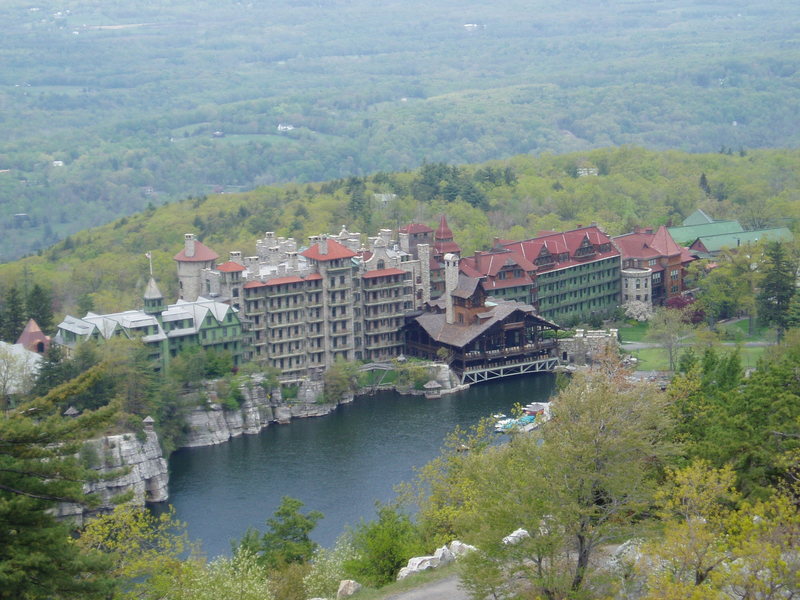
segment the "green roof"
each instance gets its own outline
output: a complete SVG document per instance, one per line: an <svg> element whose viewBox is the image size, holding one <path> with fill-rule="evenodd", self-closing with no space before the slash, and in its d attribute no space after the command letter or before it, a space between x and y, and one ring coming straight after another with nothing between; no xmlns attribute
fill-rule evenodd
<svg viewBox="0 0 800 600"><path fill-rule="evenodd" d="M708 215L701 209L696 209L693 213L686 217L682 223L683 226L689 226L707 224L715 222L715 220Z"/></svg>
<svg viewBox="0 0 800 600"><path fill-rule="evenodd" d="M776 241L792 241L793 235L789 229L783 227L779 228L766 229L726 234L699 237L692 246L700 242L709 253L715 253L720 251L724 248L735 248L739 246L765 240Z"/></svg>
<svg viewBox="0 0 800 600"><path fill-rule="evenodd" d="M738 221L714 221L716 222L695 225L672 227L667 227L668 231L677 244L686 246L692 243L697 239L702 237L726 234L731 234L743 232L744 230Z"/></svg>

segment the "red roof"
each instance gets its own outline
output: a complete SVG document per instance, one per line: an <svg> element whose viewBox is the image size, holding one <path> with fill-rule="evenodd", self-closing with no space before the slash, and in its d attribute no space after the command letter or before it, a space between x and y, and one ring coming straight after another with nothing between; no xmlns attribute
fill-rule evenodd
<svg viewBox="0 0 800 600"><path fill-rule="evenodd" d="M183 249L173 257L175 261L184 262L202 262L215 261L219 256L218 254L200 242L195 239L194 244L195 251L193 257L187 257L185 253L185 248Z"/></svg>
<svg viewBox="0 0 800 600"><path fill-rule="evenodd" d="M37 351L37 345L42 342L43 346L43 350L45 350L49 347L50 337L44 334L34 319L29 319L29 320L15 344L20 344L28 350L33 351Z"/></svg>
<svg viewBox="0 0 800 600"><path fill-rule="evenodd" d="M376 278L385 276L398 275L405 275L407 272L397 268L387 268L385 269L381 269L368 271L363 274L361 278Z"/></svg>
<svg viewBox="0 0 800 600"><path fill-rule="evenodd" d="M443 213L440 218L440 223L435 233L434 239L436 240L449 241L453 239L453 235L447 223L446 217Z"/></svg>
<svg viewBox="0 0 800 600"><path fill-rule="evenodd" d="M245 267L239 264L232 261L227 262L217 266L217 270L221 272L239 272L247 270Z"/></svg>
<svg viewBox="0 0 800 600"><path fill-rule="evenodd" d="M398 230L401 233L411 234L422 233L429 233L435 231L426 225L417 223L412 223L408 225L403 227Z"/></svg>
<svg viewBox="0 0 800 600"><path fill-rule="evenodd" d="M518 286L531 286L532 282L530 278L523 275L522 277L512 278L502 280L500 279L492 279L483 281L482 284L485 290L501 289Z"/></svg>
<svg viewBox="0 0 800 600"><path fill-rule="evenodd" d="M449 240L451 241L438 241L434 243L434 248L439 252L443 254L448 253L460 253L461 250L459 245L455 241Z"/></svg>
<svg viewBox="0 0 800 600"><path fill-rule="evenodd" d="M323 254L320 251L320 243L316 243L308 249L301 253L301 255L312 260L325 261L355 257L356 253L350 250L338 242L332 239L327 239L327 253Z"/></svg>
<svg viewBox="0 0 800 600"><path fill-rule="evenodd" d="M263 287L267 285L265 282L257 281L249 281L243 285L243 288L248 289Z"/></svg>
<svg viewBox="0 0 800 600"><path fill-rule="evenodd" d="M467 274L474 277L487 276L494 276L498 274L504 266L519 266L523 271L530 272L536 270L535 265L530 261L516 253L508 250L477 253L474 256L461 259L460 266L461 270Z"/></svg>
<svg viewBox="0 0 800 600"><path fill-rule="evenodd" d="M681 254L681 247L677 245L665 226L660 226L656 233L640 231L616 237L614 241L620 249L624 258L648 259L659 257L671 257Z"/></svg>
<svg viewBox="0 0 800 600"><path fill-rule="evenodd" d="M536 271L541 272L564 268L620 255L620 251L611 243L611 238L594 226L590 226L573 230L517 242L505 243L500 244L534 265L536 259L547 252L552 255L556 255L556 260L549 264L536 266ZM610 250L603 252L598 251L583 257L576 257L575 253L585 241L596 247L605 244L610 244ZM560 261L557 258L558 254L568 254L568 259Z"/></svg>
<svg viewBox="0 0 800 600"><path fill-rule="evenodd" d="M283 277L275 278L265 281L267 286L272 286L291 283L300 283L305 281L304 279L298 276L287 276Z"/></svg>

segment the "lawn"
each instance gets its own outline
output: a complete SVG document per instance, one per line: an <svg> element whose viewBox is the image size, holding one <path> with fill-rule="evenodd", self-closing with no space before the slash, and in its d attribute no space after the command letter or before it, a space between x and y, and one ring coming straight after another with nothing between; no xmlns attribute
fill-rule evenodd
<svg viewBox="0 0 800 600"><path fill-rule="evenodd" d="M632 355L638 359L637 370L654 371L665 371L669 370L668 357L666 350L659 348L651 348L632 352ZM748 347L739 349L743 368L752 368L756 366L758 360L764 353L766 347ZM733 347L725 346L725 350L733 350ZM678 353L680 355L681 348Z"/></svg>
<svg viewBox="0 0 800 600"><path fill-rule="evenodd" d="M637 322L634 324L626 324L619 327L619 334L622 342L638 342L642 341L647 333L649 326L648 322Z"/></svg>

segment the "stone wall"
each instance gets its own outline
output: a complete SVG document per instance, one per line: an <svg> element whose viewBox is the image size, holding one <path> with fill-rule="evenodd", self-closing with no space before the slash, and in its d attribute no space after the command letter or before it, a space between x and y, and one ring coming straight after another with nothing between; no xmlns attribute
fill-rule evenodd
<svg viewBox="0 0 800 600"><path fill-rule="evenodd" d="M615 356L619 353L618 329L600 330L591 330L577 329L574 337L559 340L559 358L562 363L578 365L588 365L599 359L609 352Z"/></svg>

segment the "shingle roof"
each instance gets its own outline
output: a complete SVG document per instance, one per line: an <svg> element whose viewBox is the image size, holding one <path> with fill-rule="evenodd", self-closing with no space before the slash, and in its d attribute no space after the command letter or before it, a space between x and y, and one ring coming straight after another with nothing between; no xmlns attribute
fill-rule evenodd
<svg viewBox="0 0 800 600"><path fill-rule="evenodd" d="M221 272L239 272L247 270L245 267L239 264L232 261L229 261L217 266L217 270Z"/></svg>
<svg viewBox="0 0 800 600"><path fill-rule="evenodd" d="M320 244L316 243L306 250L300 253L303 256L310 259L320 261L327 261L346 258L351 258L358 255L330 237L327 241L327 253L323 255L320 251Z"/></svg>
<svg viewBox="0 0 800 600"><path fill-rule="evenodd" d="M716 221L711 223L678 227L667 227L668 231L672 237L678 244L685 245L689 245L700 237L724 234L737 233L745 231L738 221Z"/></svg>
<svg viewBox="0 0 800 600"><path fill-rule="evenodd" d="M185 253L185 248L183 249L173 257L175 261L184 262L202 262L215 261L219 256L217 253L197 240L194 240L194 247L195 251L193 257L187 257Z"/></svg>
<svg viewBox="0 0 800 600"><path fill-rule="evenodd" d="M519 318L529 315L550 326L557 327L555 324L534 314L535 310L532 306L514 301L500 300L495 306L488 308L486 312L479 315L479 322L467 325L461 324L447 324L445 313L427 313L420 316L415 319L431 338L441 343L460 348L465 346L481 335L494 325L507 319L516 312L520 312Z"/></svg>
<svg viewBox="0 0 800 600"><path fill-rule="evenodd" d="M497 245L507 248L529 262L535 265L536 259L545 254L557 255L566 253L569 259L535 266L537 272L544 272L618 256L621 254L611 242L611 238L601 231L595 225L563 232L539 237L527 240L511 242L499 241ZM603 252L597 251L586 256L575 258L575 254L584 242L587 239L590 245L597 246L610 243L610 250Z"/></svg>
<svg viewBox="0 0 800 600"><path fill-rule="evenodd" d="M699 225L704 224L713 223L714 219L712 218L701 209L697 209L687 217L683 220L682 225L685 226Z"/></svg>
<svg viewBox="0 0 800 600"><path fill-rule="evenodd" d="M719 252L724 248L735 248L741 245L758 242L763 240L780 241L792 241L793 235L789 229L782 227L780 228L765 229L727 234L713 235L700 237L690 246L694 250L705 251L709 253Z"/></svg>
<svg viewBox="0 0 800 600"><path fill-rule="evenodd" d="M412 223L408 225L403 227L398 230L401 233L411 234L420 233L430 233L434 231L432 228L426 225L417 223Z"/></svg>
<svg viewBox="0 0 800 600"><path fill-rule="evenodd" d="M45 344L45 348L49 344L50 338L44 334L34 319L29 319L29 320L15 344L21 345L28 350L33 350L40 342Z"/></svg>
<svg viewBox="0 0 800 600"><path fill-rule="evenodd" d="M614 241L621 251L624 258L631 258L648 259L648 258L676 256L681 254L681 247L677 245L665 226L661 226L654 234L640 231L615 237Z"/></svg>
<svg viewBox="0 0 800 600"><path fill-rule="evenodd" d="M146 289L144 293L144 299L162 299L163 296L158 287L153 277L150 277Z"/></svg>

